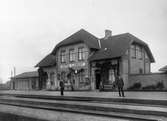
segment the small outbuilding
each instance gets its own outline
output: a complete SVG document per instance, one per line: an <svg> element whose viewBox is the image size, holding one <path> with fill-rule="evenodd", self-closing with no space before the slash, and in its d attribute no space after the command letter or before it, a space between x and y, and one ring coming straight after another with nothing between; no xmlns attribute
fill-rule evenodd
<svg viewBox="0 0 167 121"><path fill-rule="evenodd" d="M36 71L32 71L34 72L26 72L19 74L14 77L11 78L11 89L16 90L38 90L39 88L39 79L38 72Z"/></svg>
<svg viewBox="0 0 167 121"><path fill-rule="evenodd" d="M159 71L167 73L167 65L159 69Z"/></svg>

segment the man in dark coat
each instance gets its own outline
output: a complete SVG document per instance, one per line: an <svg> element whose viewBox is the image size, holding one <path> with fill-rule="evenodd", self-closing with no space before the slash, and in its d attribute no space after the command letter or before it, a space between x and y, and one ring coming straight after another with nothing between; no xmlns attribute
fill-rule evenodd
<svg viewBox="0 0 167 121"><path fill-rule="evenodd" d="M116 76L116 84L118 88L119 94L120 98L121 97L121 93L122 93L122 97L124 97L124 92L123 88L124 84L122 77L118 76L117 78Z"/></svg>
<svg viewBox="0 0 167 121"><path fill-rule="evenodd" d="M75 91L74 90L75 79L73 79L71 83L71 91Z"/></svg>
<svg viewBox="0 0 167 121"><path fill-rule="evenodd" d="M60 86L61 96L65 95L64 94L64 83L61 79L60 84Z"/></svg>

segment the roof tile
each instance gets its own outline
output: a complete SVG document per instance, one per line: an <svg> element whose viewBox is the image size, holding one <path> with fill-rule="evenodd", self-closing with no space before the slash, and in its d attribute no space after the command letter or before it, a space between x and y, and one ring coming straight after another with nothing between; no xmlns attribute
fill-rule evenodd
<svg viewBox="0 0 167 121"><path fill-rule="evenodd" d="M56 65L56 56L52 55L53 54L48 54L45 58L40 61L35 67L47 67L51 66Z"/></svg>

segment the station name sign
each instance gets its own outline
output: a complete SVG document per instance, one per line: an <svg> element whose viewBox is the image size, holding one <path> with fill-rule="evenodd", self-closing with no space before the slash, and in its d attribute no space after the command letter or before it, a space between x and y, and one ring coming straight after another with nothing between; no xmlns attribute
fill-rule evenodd
<svg viewBox="0 0 167 121"><path fill-rule="evenodd" d="M60 65L60 68L67 68L78 67L82 67L86 66L86 63L84 62L80 62L78 63L66 64L64 64Z"/></svg>

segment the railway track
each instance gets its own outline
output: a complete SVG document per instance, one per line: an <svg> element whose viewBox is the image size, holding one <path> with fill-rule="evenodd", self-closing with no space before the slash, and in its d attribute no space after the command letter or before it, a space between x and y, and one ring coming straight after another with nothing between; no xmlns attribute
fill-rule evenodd
<svg viewBox="0 0 167 121"><path fill-rule="evenodd" d="M136 110L120 108L112 107L107 107L107 104L105 104L100 102L90 102L90 100L75 101L70 98L72 97L66 97L71 101L66 100L65 102L65 98L64 96L62 100L59 99L63 97L61 97L57 100L50 98L50 100L46 99L42 99L42 97L39 99L37 99L37 96L35 97L32 96L31 98L26 97L26 99L24 95L21 97L17 95L17 96L13 98L8 97L4 98L4 97L0 99L0 104L7 105L17 106L22 107L38 109L42 109L56 111L68 112L85 114L88 115L96 115L101 116L118 118L127 119L134 121L134 120L141 121L159 121L159 116L162 117L167 117L167 113L165 112L154 111L146 110ZM98 105L93 105L96 103ZM110 104L108 104L108 105L112 105ZM147 116L144 115L147 114Z"/></svg>
<svg viewBox="0 0 167 121"><path fill-rule="evenodd" d="M54 100L58 100L75 101L79 101L84 102L84 101L88 102L92 102L109 103L114 103L125 104L136 105L157 106L162 107L160 106L164 107L167 107L167 101L165 100L153 100L141 99L137 99L121 98L108 98L92 97L85 97L69 96L58 96L42 95L37 95L21 94L0 94L0 96L4 96L4 95L17 97L19 98L23 98L40 99Z"/></svg>

